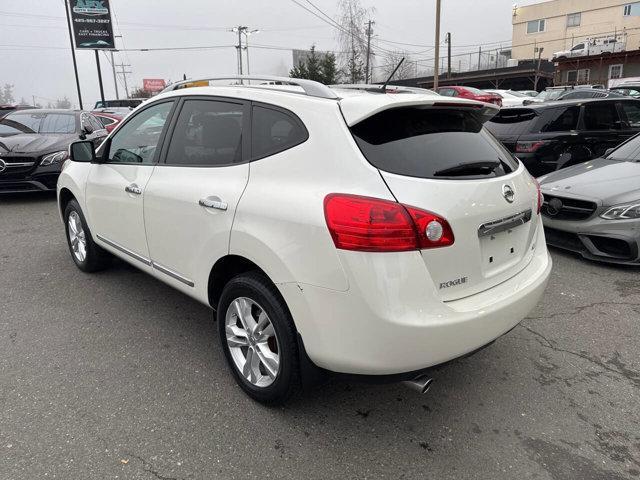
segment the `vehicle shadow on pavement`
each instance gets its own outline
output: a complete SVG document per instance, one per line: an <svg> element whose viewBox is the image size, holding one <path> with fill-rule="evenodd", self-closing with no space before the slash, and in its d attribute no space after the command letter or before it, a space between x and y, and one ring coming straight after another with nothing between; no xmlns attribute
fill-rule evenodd
<svg viewBox="0 0 640 480"><path fill-rule="evenodd" d="M56 191L47 191L45 192L30 192L6 194L0 194L0 206L4 205L13 205L51 202L56 201Z"/></svg>

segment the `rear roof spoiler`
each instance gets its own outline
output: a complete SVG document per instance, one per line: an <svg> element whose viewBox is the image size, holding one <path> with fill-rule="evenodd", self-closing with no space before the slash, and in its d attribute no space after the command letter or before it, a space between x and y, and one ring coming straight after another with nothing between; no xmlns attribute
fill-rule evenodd
<svg viewBox="0 0 640 480"><path fill-rule="evenodd" d="M417 95L387 95L349 96L342 99L339 104L344 118L348 126L352 126L385 110L406 107L441 108L453 108L472 111L475 115L479 115L485 121L493 117L500 110L496 105L465 99L452 99L435 94L425 95L415 94Z"/></svg>

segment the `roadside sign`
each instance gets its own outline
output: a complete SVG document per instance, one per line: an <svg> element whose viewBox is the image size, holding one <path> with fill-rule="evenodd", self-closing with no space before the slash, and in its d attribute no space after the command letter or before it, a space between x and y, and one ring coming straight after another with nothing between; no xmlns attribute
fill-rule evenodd
<svg viewBox="0 0 640 480"><path fill-rule="evenodd" d="M115 49L113 30L109 0L70 0L70 10L76 49Z"/></svg>
<svg viewBox="0 0 640 480"><path fill-rule="evenodd" d="M143 90L150 92L160 92L166 87L166 83L164 79L143 79Z"/></svg>

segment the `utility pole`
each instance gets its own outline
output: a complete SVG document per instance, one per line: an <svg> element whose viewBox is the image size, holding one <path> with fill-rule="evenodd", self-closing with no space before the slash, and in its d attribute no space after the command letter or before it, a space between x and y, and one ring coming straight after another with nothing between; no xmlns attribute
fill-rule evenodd
<svg viewBox="0 0 640 480"><path fill-rule="evenodd" d="M116 99L119 99L119 92L117 79L116 72L116 66L114 60L113 50L110 50L110 58L113 76L114 84L115 89ZM117 35L113 38L115 43L115 38L122 38L122 35Z"/></svg>
<svg viewBox="0 0 640 480"><path fill-rule="evenodd" d="M448 78L451 78L452 69L451 64L451 34L449 31L447 34L447 44L448 48L447 57L447 74Z"/></svg>
<svg viewBox="0 0 640 480"><path fill-rule="evenodd" d="M478 66L477 70L480 70L481 68L481 57L482 53L481 46L479 46L478 59Z"/></svg>
<svg viewBox="0 0 640 480"><path fill-rule="evenodd" d="M98 50L96 50L98 49L94 50L97 69L99 83L99 87L102 104L103 106L105 105L105 101L103 84L102 80L100 62Z"/></svg>
<svg viewBox="0 0 640 480"><path fill-rule="evenodd" d="M434 90L438 88L439 72L439 58L440 50L439 52L440 34L440 20L441 0L436 0L436 13L435 36L435 52L434 65L433 88Z"/></svg>
<svg viewBox="0 0 640 480"><path fill-rule="evenodd" d="M116 99L119 99L119 94L118 85L115 66L114 59L113 50L111 50L110 53L110 57L113 76L114 84L115 89Z"/></svg>
<svg viewBox="0 0 640 480"><path fill-rule="evenodd" d="M83 105L80 86L77 65L74 46L73 40L73 36L70 17L69 10L69 5L67 0L64 1L69 37L74 70L76 83L79 107L82 111Z"/></svg>
<svg viewBox="0 0 640 480"><path fill-rule="evenodd" d="M541 63L541 55L544 48L542 47L538 47L538 60L537 65L534 82L534 90L538 91L537 90L537 86L539 78L539 75Z"/></svg>
<svg viewBox="0 0 640 480"><path fill-rule="evenodd" d="M242 54L242 34L249 29L247 26L238 25L240 26L234 27L231 31L238 34L238 42L236 46L237 54L237 65L238 75L243 75Z"/></svg>
<svg viewBox="0 0 640 480"><path fill-rule="evenodd" d="M246 57L247 75L250 75L249 48L248 37L253 34L258 33L261 31L258 29L250 30L249 32L248 27L245 27L245 29L243 33L245 37L245 46L244 48L246 52Z"/></svg>
<svg viewBox="0 0 640 480"><path fill-rule="evenodd" d="M365 78L365 83L370 83L370 64L371 46L372 26L376 22L369 20L367 24L367 29L366 33L367 37L366 63Z"/></svg>
<svg viewBox="0 0 640 480"><path fill-rule="evenodd" d="M131 65L122 63L117 67L121 67L121 71L116 73L121 74L123 78L124 82L126 98L129 98L129 94L127 80L127 74L131 74L133 72L129 71L125 71L125 67L131 67Z"/></svg>

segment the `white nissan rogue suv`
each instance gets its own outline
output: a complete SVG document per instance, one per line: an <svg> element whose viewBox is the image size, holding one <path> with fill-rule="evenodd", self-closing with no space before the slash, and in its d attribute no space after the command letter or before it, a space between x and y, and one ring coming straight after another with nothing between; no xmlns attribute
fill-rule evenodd
<svg viewBox="0 0 640 480"><path fill-rule="evenodd" d="M188 88L190 82L181 82L135 109L95 151L91 142L74 142L58 182L58 199L73 262L84 272L93 272L106 267L112 254L215 309L223 351L237 382L248 395L263 403L279 403L320 372L367 376L384 381L411 380L430 367L478 350L516 326L540 300L551 269L540 216L541 196L537 183L507 150L482 126L498 109L483 103L441 96L425 90L362 86L329 87L309 80L251 77L281 84L251 85L215 85Z"/></svg>

